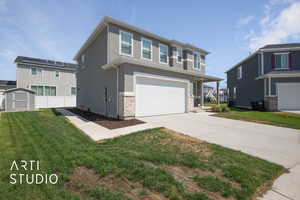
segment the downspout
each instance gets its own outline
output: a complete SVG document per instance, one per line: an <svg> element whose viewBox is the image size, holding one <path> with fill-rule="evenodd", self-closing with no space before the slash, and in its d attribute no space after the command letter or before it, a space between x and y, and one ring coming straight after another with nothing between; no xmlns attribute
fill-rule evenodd
<svg viewBox="0 0 300 200"><path fill-rule="evenodd" d="M120 115L119 117L119 67L116 68L117 78L117 117L119 120Z"/></svg>

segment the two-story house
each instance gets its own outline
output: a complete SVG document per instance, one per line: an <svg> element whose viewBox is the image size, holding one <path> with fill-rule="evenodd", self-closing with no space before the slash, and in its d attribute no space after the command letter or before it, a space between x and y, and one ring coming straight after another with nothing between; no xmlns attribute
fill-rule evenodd
<svg viewBox="0 0 300 200"><path fill-rule="evenodd" d="M229 99L233 102L235 106L242 107L251 107L251 102L258 101L264 101L266 109L271 111L278 110L300 109L300 43L294 43L292 44L279 44L267 45L261 48L237 64L227 71L227 85L229 93Z"/></svg>
<svg viewBox="0 0 300 200"><path fill-rule="evenodd" d="M220 78L209 76L205 74L205 57L209 52L189 44L165 38L109 17L105 17L83 45L74 58L80 64L77 76L77 84L78 88L77 99L77 107L107 116L117 118L126 119L135 117L188 112L193 110L203 103L202 87L204 82L209 82L213 81L219 83Z"/></svg>
<svg viewBox="0 0 300 200"><path fill-rule="evenodd" d="M75 106L76 102L76 94L77 90L76 85L76 75L77 65L75 64L36 58L18 56L15 60L16 66L17 66L16 70L17 88L23 88L35 91L36 99L36 108L59 107L71 106Z"/></svg>

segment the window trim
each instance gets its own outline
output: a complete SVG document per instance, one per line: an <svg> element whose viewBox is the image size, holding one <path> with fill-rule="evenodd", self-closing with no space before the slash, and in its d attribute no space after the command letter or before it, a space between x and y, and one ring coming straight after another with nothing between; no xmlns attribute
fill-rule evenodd
<svg viewBox="0 0 300 200"><path fill-rule="evenodd" d="M183 62L183 48L176 46L176 59L177 63L182 64ZM179 63L178 58L178 52L179 48L181 52L181 60Z"/></svg>
<svg viewBox="0 0 300 200"><path fill-rule="evenodd" d="M119 53L120 55L133 57L133 34L130 32L129 32L119 29ZM122 52L122 33L129 34L131 37L131 54L127 54Z"/></svg>
<svg viewBox="0 0 300 200"><path fill-rule="evenodd" d="M237 97L237 87L233 87L233 99L235 100Z"/></svg>
<svg viewBox="0 0 300 200"><path fill-rule="evenodd" d="M199 70L200 71L202 69L201 64L201 55L199 53L195 52L193 52L193 69L195 70ZM195 68L195 56L196 54L199 58L199 68Z"/></svg>
<svg viewBox="0 0 300 200"><path fill-rule="evenodd" d="M274 69L276 70L280 70L289 69L290 64L289 61L290 63L289 58L289 53L291 52L281 52L277 53L274 53L275 59L274 57L275 61L275 64ZM287 61L287 66L285 67L277 67L276 64L276 55L287 55L288 56ZM280 64L281 66L281 63Z"/></svg>
<svg viewBox="0 0 300 200"><path fill-rule="evenodd" d="M39 67L31 66L30 69L30 73L33 77L34 76L42 75L42 69ZM36 69L36 74L32 74L32 69Z"/></svg>
<svg viewBox="0 0 300 200"><path fill-rule="evenodd" d="M159 63L162 64L167 64L168 66L169 62L169 49L168 45L162 44L164 43L159 43L159 52L158 50L159 58ZM160 59L161 53L160 49L161 51L161 49L161 46L165 46L167 49L167 62L161 62L161 57Z"/></svg>
<svg viewBox="0 0 300 200"><path fill-rule="evenodd" d="M55 70L55 77L56 79L60 79L60 71L59 70ZM57 75L58 73L58 77Z"/></svg>
<svg viewBox="0 0 300 200"><path fill-rule="evenodd" d="M152 61L153 61L153 45L152 40L149 39L144 37L141 37L141 58L145 60ZM150 48L150 52L151 54L150 59L146 58L143 57L143 49L144 51L143 44L143 40L147 41L151 43Z"/></svg>
<svg viewBox="0 0 300 200"><path fill-rule="evenodd" d="M238 80L242 79L243 75L242 77L242 73L243 69L242 71L242 65L240 65L237 69L237 74L236 75Z"/></svg>

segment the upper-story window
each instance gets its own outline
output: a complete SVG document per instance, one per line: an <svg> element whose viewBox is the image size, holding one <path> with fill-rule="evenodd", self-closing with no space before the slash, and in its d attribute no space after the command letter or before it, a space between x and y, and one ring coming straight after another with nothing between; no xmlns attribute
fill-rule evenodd
<svg viewBox="0 0 300 200"><path fill-rule="evenodd" d="M76 92L76 87L71 87L71 95L74 96L75 96L77 91Z"/></svg>
<svg viewBox="0 0 300 200"><path fill-rule="evenodd" d="M205 65L205 56L203 55L200 56L201 60L200 58L200 63L201 67L204 67Z"/></svg>
<svg viewBox="0 0 300 200"><path fill-rule="evenodd" d="M239 66L237 69L237 79L241 79L242 77L242 66Z"/></svg>
<svg viewBox="0 0 300 200"><path fill-rule="evenodd" d="M85 54L82 54L81 57L81 63L84 63L85 61Z"/></svg>
<svg viewBox="0 0 300 200"><path fill-rule="evenodd" d="M194 69L198 69L199 71L200 67L200 55L196 53L194 53Z"/></svg>
<svg viewBox="0 0 300 200"><path fill-rule="evenodd" d="M160 63L168 63L168 46L163 44L159 44L159 48L160 60L159 59Z"/></svg>
<svg viewBox="0 0 300 200"><path fill-rule="evenodd" d="M41 74L41 69L34 67L32 67L31 70L31 74L33 75L37 75Z"/></svg>
<svg viewBox="0 0 300 200"><path fill-rule="evenodd" d="M125 55L132 56L133 52L132 49L133 41L133 37L131 33L123 31L120 31L120 54Z"/></svg>
<svg viewBox="0 0 300 200"><path fill-rule="evenodd" d="M149 60L152 60L152 41L148 39L144 38L142 38L141 41L142 42L141 49L142 53L140 54L142 54L142 58Z"/></svg>
<svg viewBox="0 0 300 200"><path fill-rule="evenodd" d="M60 72L59 71L55 71L55 77L58 78L59 78L60 74Z"/></svg>
<svg viewBox="0 0 300 200"><path fill-rule="evenodd" d="M274 62L275 60L274 67L275 65L275 69L284 69L288 68L289 64L289 57L288 55L290 54L286 53L275 53L274 55L275 57Z"/></svg>
<svg viewBox="0 0 300 200"><path fill-rule="evenodd" d="M177 61L178 63L182 63L183 53L182 48L178 47L176 49L177 57Z"/></svg>

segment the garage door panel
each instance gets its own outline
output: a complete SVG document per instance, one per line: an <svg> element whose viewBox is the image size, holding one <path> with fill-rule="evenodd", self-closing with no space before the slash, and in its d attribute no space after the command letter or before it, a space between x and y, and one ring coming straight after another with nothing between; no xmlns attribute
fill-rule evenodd
<svg viewBox="0 0 300 200"><path fill-rule="evenodd" d="M300 83L283 83L277 85L278 91L278 109L281 110L299 110L300 108Z"/></svg>
<svg viewBox="0 0 300 200"><path fill-rule="evenodd" d="M137 77L136 84L136 116L146 116L157 115L178 113L182 113L186 111L186 98L187 84L182 82L168 81L159 79L155 79L142 77Z"/></svg>

